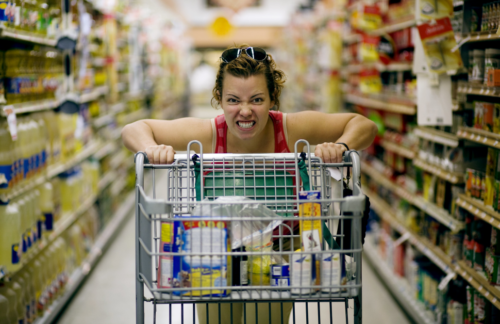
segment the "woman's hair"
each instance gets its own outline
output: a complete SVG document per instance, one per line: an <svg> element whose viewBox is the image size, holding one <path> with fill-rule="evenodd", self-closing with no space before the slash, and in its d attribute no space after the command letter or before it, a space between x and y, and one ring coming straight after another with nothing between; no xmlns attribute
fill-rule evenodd
<svg viewBox="0 0 500 324"><path fill-rule="evenodd" d="M240 77L247 78L256 75L264 75L266 80L267 86L271 100L275 102L276 109L279 110L280 106L279 98L285 82L286 80L284 72L276 68L276 64L271 55L268 53L268 58L262 61L257 61L247 56L244 50L239 57L228 63L223 62L220 58L220 64L216 79L215 86L212 91L213 97L210 102L215 109L222 100L222 92L224 77L226 73L228 73L236 77ZM249 45L244 44L230 48L238 48L243 49L249 47Z"/></svg>

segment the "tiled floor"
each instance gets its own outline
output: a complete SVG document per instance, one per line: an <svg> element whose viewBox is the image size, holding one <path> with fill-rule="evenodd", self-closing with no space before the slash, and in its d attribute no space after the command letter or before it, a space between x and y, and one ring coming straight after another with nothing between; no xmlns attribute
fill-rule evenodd
<svg viewBox="0 0 500 324"><path fill-rule="evenodd" d="M134 243L135 227L134 217L130 217L126 225L75 297L60 319L58 323L63 324L87 324L91 323L122 324L135 323L135 247ZM384 287L367 263L364 263L363 272L363 322L367 324L404 324L410 322ZM210 118L223 112L209 107L194 108L191 115L202 118ZM332 310L334 323L345 323L345 316L343 304L333 304ZM168 306L160 305L157 311L157 323L169 323L170 311ZM295 309L296 323L305 323L306 313L305 304L297 304ZM185 305L183 314L185 323L193 323L193 309L191 305ZM171 311L172 323L181 323L180 318L181 309L179 305L173 305ZM308 308L309 318L309 323L318 323L317 305ZM330 317L329 303L320 304L322 323ZM147 302L145 313L145 323L153 323L153 307ZM352 323L353 310L351 305L349 311L349 322Z"/></svg>

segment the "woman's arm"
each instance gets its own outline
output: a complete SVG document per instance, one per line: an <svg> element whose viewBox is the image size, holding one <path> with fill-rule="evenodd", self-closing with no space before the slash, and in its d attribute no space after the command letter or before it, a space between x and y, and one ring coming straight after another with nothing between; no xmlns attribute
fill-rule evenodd
<svg viewBox="0 0 500 324"><path fill-rule="evenodd" d="M289 134L289 145L293 145L298 139L305 139L312 145L317 145L324 144L333 148L333 144L328 145L327 143L337 143L341 142L347 144L350 149L361 150L366 148L371 145L378 131L375 123L361 115L350 113L329 114L309 111L287 114L287 130Z"/></svg>
<svg viewBox="0 0 500 324"><path fill-rule="evenodd" d="M156 163L172 163L174 150L186 150L188 143L193 140L199 140L202 144L205 152L210 154L212 147L212 128L210 120L191 118L182 118L170 121L166 120L142 120L126 125L122 131L122 139L125 146L130 150L134 152L143 151L148 154L148 158ZM199 151L198 145L192 147L193 150ZM168 154L168 159L165 158Z"/></svg>

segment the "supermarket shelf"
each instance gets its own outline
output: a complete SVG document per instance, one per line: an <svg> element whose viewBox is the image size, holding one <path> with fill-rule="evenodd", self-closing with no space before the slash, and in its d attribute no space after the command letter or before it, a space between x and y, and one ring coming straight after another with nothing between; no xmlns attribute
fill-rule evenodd
<svg viewBox="0 0 500 324"><path fill-rule="evenodd" d="M121 102L116 104L115 104L110 107L111 112L115 114L117 114L123 111L126 107L125 103Z"/></svg>
<svg viewBox="0 0 500 324"><path fill-rule="evenodd" d="M414 298L407 282L403 279L395 275L390 269L381 259L379 254L374 246L367 242L364 245L364 255L382 279L385 285L416 323L421 324L426 324L435 323L426 313L425 307Z"/></svg>
<svg viewBox="0 0 500 324"><path fill-rule="evenodd" d="M55 47L58 40L50 38L41 36L34 33L27 32L7 27L3 23L0 26L0 38L17 40L32 43L53 47Z"/></svg>
<svg viewBox="0 0 500 324"><path fill-rule="evenodd" d="M119 195L120 192L126 187L127 183L127 181L126 176L124 176L118 179L115 178L115 180L112 185L110 189L112 195L115 196Z"/></svg>
<svg viewBox="0 0 500 324"><path fill-rule="evenodd" d="M453 147L459 147L459 139L456 135L441 131L430 128L423 127L419 127L414 130L414 133L417 137L434 142L439 143L446 146Z"/></svg>
<svg viewBox="0 0 500 324"><path fill-rule="evenodd" d="M54 99L45 100L30 102L22 103L4 106L4 108L8 107L13 109L16 115L20 114L29 113L47 110L53 109L58 107L62 103L58 100ZM3 116L7 116L6 115L2 108L0 112Z"/></svg>
<svg viewBox="0 0 500 324"><path fill-rule="evenodd" d="M114 142L110 142L100 148L93 156L98 160L99 160L112 153L117 150L117 144L113 141Z"/></svg>
<svg viewBox="0 0 500 324"><path fill-rule="evenodd" d="M63 215L59 221L54 225L54 229L52 233L44 240L34 247L31 252L23 256L22 261L22 267L16 272L10 275L14 276L22 270L25 265L29 263L41 253L49 246L58 238L79 219L79 217L85 213L94 203L98 195L93 195L86 199L74 212L67 214Z"/></svg>
<svg viewBox="0 0 500 324"><path fill-rule="evenodd" d="M8 201L33 189L47 181L47 179L50 179L65 171L70 169L89 157L101 147L99 142L95 141L89 145L82 151L68 161L64 163L59 163L48 167L46 173L38 176L30 181L24 185L17 187L8 194L0 195L0 201Z"/></svg>
<svg viewBox="0 0 500 324"><path fill-rule="evenodd" d="M100 97L108 93L108 86L101 86L93 89L89 92L81 94L79 100L80 103L84 103L96 100Z"/></svg>
<svg viewBox="0 0 500 324"><path fill-rule="evenodd" d="M464 182L464 175L463 173L447 171L441 168L431 164L423 160L419 159L415 159L413 162L414 165L445 180L453 184L458 184Z"/></svg>
<svg viewBox="0 0 500 324"><path fill-rule="evenodd" d="M362 37L360 34L352 33L348 35L347 35L343 38L343 42L347 44L351 44L359 42L361 42L362 38Z"/></svg>
<svg viewBox="0 0 500 324"><path fill-rule="evenodd" d="M369 69L376 69L381 72L386 71L407 71L412 70L412 64L410 63L404 63L394 62L387 65L381 63L369 64L348 64L346 70L350 73L358 73L362 70Z"/></svg>
<svg viewBox="0 0 500 324"><path fill-rule="evenodd" d="M473 286L478 291L497 307L500 309L500 288L490 285L484 276L466 265L463 261L454 262L442 251L433 245L425 239L413 234L404 227L397 219L389 213L390 207L377 196L376 194L367 192L373 207L381 217L385 219L394 226L395 229L403 235L406 233L410 233L409 241L438 266L442 269L449 269L445 272L449 273L453 272L461 276Z"/></svg>
<svg viewBox="0 0 500 324"><path fill-rule="evenodd" d="M392 142L386 140L382 140L380 144L383 148L387 150L409 159L412 159L416 156L415 152L407 148Z"/></svg>
<svg viewBox="0 0 500 324"><path fill-rule="evenodd" d="M492 97L500 98L500 88L498 87L489 87L483 84L477 84L465 82L459 82L458 85L457 89L457 93L462 94L467 94Z"/></svg>
<svg viewBox="0 0 500 324"><path fill-rule="evenodd" d="M116 169L124 162L127 157L127 151L123 150L122 150L117 154L109 161L109 165L111 169Z"/></svg>
<svg viewBox="0 0 500 324"><path fill-rule="evenodd" d="M368 164L364 163L362 166L362 172L370 176L373 180L402 198L406 200L413 205L421 209L428 214L447 227L453 232L457 232L465 227L464 223L459 221L454 218L445 210L432 203L426 201L422 198L415 195L402 188L388 179L382 174Z"/></svg>
<svg viewBox="0 0 500 324"><path fill-rule="evenodd" d="M61 173L74 167L98 151L103 145L98 141L94 141L81 151L64 163L57 164L49 167L47 171L47 176L49 179L54 177Z"/></svg>
<svg viewBox="0 0 500 324"><path fill-rule="evenodd" d="M479 292L498 308L500 309L500 287L496 287L492 285L490 285L485 276L479 273L475 270L471 268L463 261L458 261L455 267L456 272L458 273L472 285Z"/></svg>
<svg viewBox="0 0 500 324"><path fill-rule="evenodd" d="M457 205L467 210L471 213L489 223L493 226L500 229L500 213L494 211L492 207L486 206L480 201L474 199L469 197L464 194L460 194L456 201Z"/></svg>
<svg viewBox="0 0 500 324"><path fill-rule="evenodd" d="M460 127L457 133L458 137L481 144L489 146L495 148L500 149L500 134L497 134L479 129L473 128L464 127Z"/></svg>
<svg viewBox="0 0 500 324"><path fill-rule="evenodd" d="M462 39L468 38L466 42L467 43L477 42L492 41L498 41L500 37L500 35L499 35L495 33L486 34L480 33L473 33L471 34L462 36Z"/></svg>
<svg viewBox="0 0 500 324"><path fill-rule="evenodd" d="M416 111L415 105L408 105L392 103L387 102L379 99L375 99L352 94L345 94L345 101L354 104L370 108L378 109L398 113L409 115L415 115Z"/></svg>
<svg viewBox="0 0 500 324"><path fill-rule="evenodd" d="M97 117L99 118L94 119L92 123L95 128L100 128L109 124L113 122L114 120L115 115L114 113L110 113L103 116Z"/></svg>
<svg viewBox="0 0 500 324"><path fill-rule="evenodd" d="M442 260L440 256L442 253L439 249L426 240L422 238L408 229L397 218L390 205L385 202L375 193L365 189L362 189L370 199L371 206L377 213L381 217L403 236L406 235L411 244L427 257L442 270L446 273L451 273L453 272L448 264Z"/></svg>
<svg viewBox="0 0 500 324"><path fill-rule="evenodd" d="M117 174L113 171L108 171L100 180L98 184L98 189L100 193L103 189L104 189L110 184L112 183L115 178L116 180Z"/></svg>
<svg viewBox="0 0 500 324"><path fill-rule="evenodd" d="M116 212L102 233L98 237L94 245L86 258L82 264L70 277L66 286L64 295L62 296L51 305L43 317L34 322L34 324L46 324L53 323L67 304L71 299L99 261L104 252L109 246L123 224L133 207L135 202L134 197L135 193L133 192L127 196L122 205Z"/></svg>
<svg viewBox="0 0 500 324"><path fill-rule="evenodd" d="M397 31L407 28L411 27L416 26L416 20L414 19L410 19L412 20L408 20L396 23L390 24L379 29L373 31L369 34L375 35L379 35L379 36L387 33L391 33Z"/></svg>
<svg viewBox="0 0 500 324"><path fill-rule="evenodd" d="M146 118L149 116L149 112L145 109L141 109L136 111L135 111L124 116L123 115L123 119L119 120L125 125L136 121L142 119Z"/></svg>

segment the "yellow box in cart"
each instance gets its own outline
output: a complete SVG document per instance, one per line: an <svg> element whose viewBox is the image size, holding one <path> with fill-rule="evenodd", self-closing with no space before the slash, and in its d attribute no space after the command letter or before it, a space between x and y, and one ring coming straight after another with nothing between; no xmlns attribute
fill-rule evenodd
<svg viewBox="0 0 500 324"><path fill-rule="evenodd" d="M321 218L316 220L300 220L300 231L302 251L309 252L320 252L322 249L322 222ZM321 217L321 203L316 201L321 198L321 192L317 191L299 192L299 217L309 217L313 218L317 217ZM316 255L313 255L313 269L316 280L315 281L317 285L320 285L320 254Z"/></svg>

